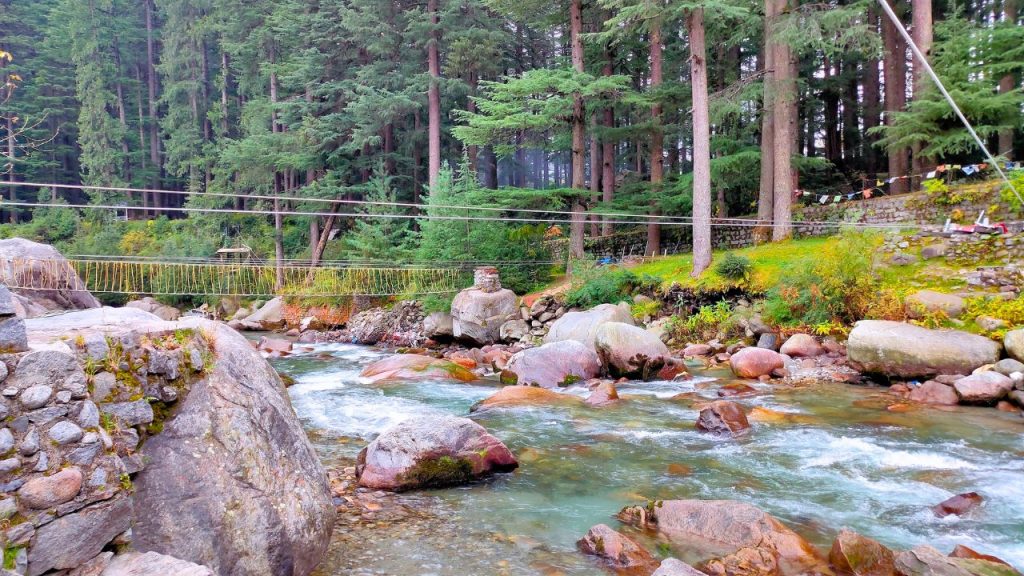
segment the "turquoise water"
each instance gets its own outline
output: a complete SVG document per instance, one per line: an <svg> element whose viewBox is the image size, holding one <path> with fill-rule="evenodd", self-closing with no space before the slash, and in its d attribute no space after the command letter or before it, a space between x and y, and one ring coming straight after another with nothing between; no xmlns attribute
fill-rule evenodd
<svg viewBox="0 0 1024 576"><path fill-rule="evenodd" d="M472 414L473 418L506 443L520 459L519 471L467 487L402 495L428 519L377 526L334 546L323 574L599 574L598 564L576 553L574 543L592 525L603 522L618 527L613 515L625 506L651 499L690 498L743 500L769 511L826 551L837 530L846 526L898 549L927 543L945 552L961 543L1024 568L1024 418L984 408L885 410L894 400L879 389L829 383L795 388L756 384L760 395L736 400L750 409L757 407L791 415L785 423L753 423L753 432L740 439L720 440L693 430L698 411L692 401L715 397L715 389L731 380L725 373L706 373L686 382L629 383L618 388L625 401L613 407L511 407ZM498 390L496 382L467 384L436 380L380 386L359 381L361 367L383 356L371 348L334 344L314 346L310 351L273 362L298 382L289 390L294 407L328 467L350 466L359 450L382 430L409 417L426 414L468 415L470 406ZM928 508L956 493L977 490L987 502L967 517L936 518ZM686 553L647 541L657 554ZM584 389L568 389L566 393L585 395Z"/></svg>

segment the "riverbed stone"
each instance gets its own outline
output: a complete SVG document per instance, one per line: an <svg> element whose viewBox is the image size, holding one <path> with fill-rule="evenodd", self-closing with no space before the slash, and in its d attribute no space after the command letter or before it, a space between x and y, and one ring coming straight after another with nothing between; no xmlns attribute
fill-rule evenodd
<svg viewBox="0 0 1024 576"><path fill-rule="evenodd" d="M957 558L983 560L1008 566L1012 566L1005 561L995 556L984 554L964 545L957 545L948 556L953 558Z"/></svg>
<svg viewBox="0 0 1024 576"><path fill-rule="evenodd" d="M6 453L13 449L15 445L15 438L9 429L5 428L0 429L0 454Z"/></svg>
<svg viewBox="0 0 1024 576"><path fill-rule="evenodd" d="M215 576L209 568L166 555L150 551L145 553L131 552L115 556L100 576Z"/></svg>
<svg viewBox="0 0 1024 576"><path fill-rule="evenodd" d="M621 520L645 529L653 530L665 538L675 547L687 552L689 557L709 559L723 558L736 554L727 564L749 553L767 563L776 557L782 574L829 573L825 561L812 545L772 516L749 504L730 500L658 500L647 506L628 507L618 514ZM711 575L719 572L704 570ZM752 574L749 572L735 572L739 574Z"/></svg>
<svg viewBox="0 0 1024 576"><path fill-rule="evenodd" d="M994 371L985 371L968 376L959 380L953 385L962 403L979 404L993 404L1006 396L1014 387L1013 381L1008 377Z"/></svg>
<svg viewBox="0 0 1024 576"><path fill-rule="evenodd" d="M895 555L895 562L897 573L901 576L1019 576L1018 572L1012 568L999 563L978 559L972 559L958 558L946 556L931 546L922 545Z"/></svg>
<svg viewBox="0 0 1024 576"><path fill-rule="evenodd" d="M451 314L444 312L434 312L429 314L424 318L423 325L423 333L425 337L440 341L446 339L450 339L454 336L453 327L453 320Z"/></svg>
<svg viewBox="0 0 1024 576"><path fill-rule="evenodd" d="M586 405L598 407L608 406L617 403L620 399L616 389L614 383L610 382L603 382L595 388L585 400Z"/></svg>
<svg viewBox="0 0 1024 576"><path fill-rule="evenodd" d="M69 421L63 420L55 424L49 429L48 434L49 438L58 445L62 446L76 442L80 440L84 433L80 427Z"/></svg>
<svg viewBox="0 0 1024 576"><path fill-rule="evenodd" d="M546 406L551 405L572 405L581 403L580 397L566 393L560 393L553 390L535 386L511 385L503 388L489 397L476 403L471 407L471 412L493 408L536 405Z"/></svg>
<svg viewBox="0 0 1024 576"><path fill-rule="evenodd" d="M630 307L626 302L618 304L601 304L589 310L569 312L551 324L548 332L544 339L545 344L567 340L574 340L583 344L596 352L596 340L597 332L604 323L611 322L619 322L635 326Z"/></svg>
<svg viewBox="0 0 1024 576"><path fill-rule="evenodd" d="M35 385L24 390L19 397L19 401L24 410L33 410L41 407L47 404L47 403L53 395L53 388L48 385Z"/></svg>
<svg viewBox="0 0 1024 576"><path fill-rule="evenodd" d="M1012 358L1018 361L1024 362L1024 328L1007 332L1004 336L1003 342L1008 355Z"/></svg>
<svg viewBox="0 0 1024 576"><path fill-rule="evenodd" d="M909 399L916 402L939 405L955 405L959 403L959 397L953 387L938 382L934 380L929 380L910 391Z"/></svg>
<svg viewBox="0 0 1024 576"><path fill-rule="evenodd" d="M771 374L775 370L784 368L785 360L781 354L769 349L753 347L749 347L740 350L729 358L730 367L735 375L740 378L754 379Z"/></svg>
<svg viewBox="0 0 1024 576"><path fill-rule="evenodd" d="M635 377L647 380L654 376L659 368L670 361L671 353L659 337L630 323L614 322L605 322L596 330L594 343L596 350L602 361L612 375L620 377Z"/></svg>
<svg viewBox="0 0 1024 576"><path fill-rule="evenodd" d="M1024 373L1024 363L1010 358L1005 358L996 363L992 368L992 370L1009 377L1016 372Z"/></svg>
<svg viewBox="0 0 1024 576"><path fill-rule="evenodd" d="M68 569L75 568L96 556L114 537L131 527L132 501L123 495L111 500L91 505L76 512L59 518L39 528L29 550L28 563L28 576L35 576L52 569Z"/></svg>
<svg viewBox="0 0 1024 576"><path fill-rule="evenodd" d="M553 388L591 379L599 375L602 368L601 360L594 350L575 340L566 340L546 344L518 352L509 359L505 371L515 375L514 381L505 376L502 381L507 384L535 385L547 388Z"/></svg>
<svg viewBox="0 0 1024 576"><path fill-rule="evenodd" d="M781 354L796 358L811 358L819 356L825 353L825 349L822 346L812 335L799 333L790 337L782 346L779 351Z"/></svg>
<svg viewBox="0 0 1024 576"><path fill-rule="evenodd" d="M357 476L360 485L369 488L399 491L425 487L441 487L462 484L494 473L509 472L518 467L518 463L509 449L481 426L469 419L456 417L433 417L428 416L410 419L385 431L358 455Z"/></svg>
<svg viewBox="0 0 1024 576"><path fill-rule="evenodd" d="M940 313L949 318L958 318L963 312L966 305L964 299L958 296L929 290L922 290L910 295L906 299L906 310L909 317L913 319L919 319L927 315Z"/></svg>
<svg viewBox="0 0 1024 576"><path fill-rule="evenodd" d="M614 569L637 570L651 571L658 563L648 551L635 541L604 524L599 524L590 528L585 536L577 542L577 546L581 552L601 558L607 564Z"/></svg>
<svg viewBox="0 0 1024 576"><path fill-rule="evenodd" d="M932 330L906 323L875 320L865 320L857 323L850 333L847 344L849 365L862 372L902 378L926 378L941 374L969 374L978 367L997 362L1000 357L1001 345L987 338L961 331L949 330Z"/></svg>
<svg viewBox="0 0 1024 576"><path fill-rule="evenodd" d="M839 573L854 576L895 576L894 552L877 541L847 529L842 529L836 537L832 545L829 556L829 560L832 565Z"/></svg>
<svg viewBox="0 0 1024 576"><path fill-rule="evenodd" d="M48 509L72 500L81 490L83 479L82 471L76 467L69 467L50 476L42 476L29 479L18 491L18 497L20 502L27 507L37 509Z"/></svg>
<svg viewBox="0 0 1024 576"><path fill-rule="evenodd" d="M686 563L674 558L665 558L651 576L707 576L707 574L696 569Z"/></svg>
<svg viewBox="0 0 1024 576"><path fill-rule="evenodd" d="M750 426L745 412L739 404L729 401L721 400L713 402L701 410L696 425L697 430L718 435L730 435L734 436L743 434L750 430Z"/></svg>
<svg viewBox="0 0 1024 576"><path fill-rule="evenodd" d="M372 363L362 370L361 376L368 379L372 382L383 382L408 380L419 381L432 378L441 379L449 379L467 382L478 379L476 375L464 367L450 361L417 354L398 354Z"/></svg>
<svg viewBox="0 0 1024 576"><path fill-rule="evenodd" d="M507 321L518 316L518 309L516 294L506 288L495 291L484 290L474 286L457 293L451 304L452 331L455 338L480 345L491 344L500 340L500 328Z"/></svg>
<svg viewBox="0 0 1024 576"><path fill-rule="evenodd" d="M976 492L970 492L956 495L948 499L933 507L932 510L938 518L945 517L951 515L963 516L979 506L983 503L984 499L981 495Z"/></svg>

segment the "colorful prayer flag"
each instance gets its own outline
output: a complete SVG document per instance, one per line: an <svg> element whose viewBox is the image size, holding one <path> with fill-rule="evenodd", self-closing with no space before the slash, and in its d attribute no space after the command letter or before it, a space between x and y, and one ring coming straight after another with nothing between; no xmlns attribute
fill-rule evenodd
<svg viewBox="0 0 1024 576"><path fill-rule="evenodd" d="M962 171L967 175L971 175L978 171L977 167L973 165L967 165L962 167Z"/></svg>

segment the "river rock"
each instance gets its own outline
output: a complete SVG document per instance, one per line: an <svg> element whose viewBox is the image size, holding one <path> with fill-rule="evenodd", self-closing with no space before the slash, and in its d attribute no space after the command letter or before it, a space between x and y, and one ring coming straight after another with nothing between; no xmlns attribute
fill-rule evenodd
<svg viewBox="0 0 1024 576"><path fill-rule="evenodd" d="M769 349L753 347L749 347L740 350L731 356L729 360L730 366L733 372L739 378L756 379L762 376L769 375L775 370L784 368L785 361L782 355Z"/></svg>
<svg viewBox="0 0 1024 576"><path fill-rule="evenodd" d="M781 574L828 573L824 560L810 543L770 515L749 504L730 500L664 500L645 507L628 507L619 514L620 519L654 531L668 539L675 546L684 550L695 558L723 558L742 551L763 552L767 563L777 557ZM755 574L750 572L736 572L736 574ZM712 575L716 571L704 570Z"/></svg>
<svg viewBox="0 0 1024 576"><path fill-rule="evenodd" d="M599 524L590 528L585 536L577 542L577 547L585 554L596 556L601 558L614 569L651 570L657 563L653 556L638 543L604 524Z"/></svg>
<svg viewBox="0 0 1024 576"><path fill-rule="evenodd" d="M773 332L766 332L759 335L757 340L756 347L759 348L771 350L777 352L780 347L779 335Z"/></svg>
<svg viewBox="0 0 1024 576"><path fill-rule="evenodd" d="M963 516L983 503L984 499L981 495L975 492L967 493L956 495L948 499L933 507L932 510L938 518L945 517L951 515Z"/></svg>
<svg viewBox="0 0 1024 576"><path fill-rule="evenodd" d="M4 318L0 318L0 352L5 353L15 353L27 351L29 349L25 324L23 318L13 317L8 317Z"/></svg>
<svg viewBox="0 0 1024 576"><path fill-rule="evenodd" d="M596 352L596 342L597 332L604 323L611 322L619 322L631 325L635 325L629 305L625 303L615 304L603 304L587 311L568 312L553 323L544 339L545 343L573 340L582 343Z"/></svg>
<svg viewBox="0 0 1024 576"><path fill-rule="evenodd" d="M894 552L875 540L846 529L842 529L833 542L829 556L829 560L833 567L841 574L846 574L854 576L895 576Z"/></svg>
<svg viewBox="0 0 1024 576"><path fill-rule="evenodd" d="M357 461L357 475L360 486L399 491L425 487L442 487L462 484L494 473L509 472L518 467L518 463L507 447L478 424L466 418L452 417L421 417L408 420L386 431L360 452Z"/></svg>
<svg viewBox="0 0 1024 576"><path fill-rule="evenodd" d="M423 335L428 338L436 340L442 340L454 338L454 333L453 320L451 314L444 312L434 312L427 315L423 322Z"/></svg>
<svg viewBox="0 0 1024 576"><path fill-rule="evenodd" d="M824 349L813 336L806 334L795 334L786 341L779 350L781 354L796 358L810 358L819 356L825 353Z"/></svg>
<svg viewBox="0 0 1024 576"><path fill-rule="evenodd" d="M25 390L34 386L49 386L58 391L67 390L76 398L84 397L87 393L87 384L86 375L74 356L59 351L49 350L42 350L27 354L21 358L14 373L4 385L20 390Z"/></svg>
<svg viewBox="0 0 1024 576"><path fill-rule="evenodd" d="M260 308L250 315L245 318L245 322L257 325L264 330L274 330L284 327L285 323L283 298L277 297L268 301Z"/></svg>
<svg viewBox="0 0 1024 576"><path fill-rule="evenodd" d="M1019 329L1005 333L1003 343L1009 356L1018 361L1024 362L1024 329Z"/></svg>
<svg viewBox="0 0 1024 576"><path fill-rule="evenodd" d="M51 440L58 445L62 446L76 442L80 440L84 433L80 427L69 421L64 420L56 423L48 430L48 435Z"/></svg>
<svg viewBox="0 0 1024 576"><path fill-rule="evenodd" d="M984 371L963 378L954 382L954 388L961 402L975 404L993 404L1006 396L1014 387L1013 381L1008 377L994 371Z"/></svg>
<svg viewBox="0 0 1024 576"><path fill-rule="evenodd" d="M368 379L372 382L379 382L432 379L451 379L466 382L474 381L478 378L474 373L462 366L450 361L417 354L398 354L372 363L362 370L361 376Z"/></svg>
<svg viewBox="0 0 1024 576"><path fill-rule="evenodd" d="M500 328L507 321L518 316L517 299L515 293L507 289L501 289L495 292L485 291L474 286L458 293L452 301L451 312L453 323L453 334L455 338L481 345L497 342L500 338Z"/></svg>
<svg viewBox="0 0 1024 576"><path fill-rule="evenodd" d="M655 572L650 576L707 576L706 574L679 560L674 558L665 558Z"/></svg>
<svg viewBox="0 0 1024 576"><path fill-rule="evenodd" d="M143 554L136 552L131 552L115 556L100 576L215 576L209 568L169 556L152 552L147 552Z"/></svg>
<svg viewBox="0 0 1024 576"><path fill-rule="evenodd" d="M33 318L57 311L99 308L100 302L87 291L85 285L67 260L54 247L19 238L0 240L0 282L8 286L27 287L10 289L15 297L15 307L19 317ZM26 289L35 287L43 289Z"/></svg>
<svg viewBox="0 0 1024 576"><path fill-rule="evenodd" d="M163 304L151 297L144 297L144 298L126 303L124 307L130 307L146 311L153 314L163 320L168 321L174 321L181 317L181 312L175 307Z"/></svg>
<svg viewBox="0 0 1024 576"><path fill-rule="evenodd" d="M24 390L19 397L19 401L25 410L33 410L41 407L47 404L53 394L53 390L51 386L47 385L34 385Z"/></svg>
<svg viewBox="0 0 1024 576"><path fill-rule="evenodd" d="M933 380L929 380L910 391L909 399L916 402L940 405L955 405L959 403L959 397L953 387L938 382Z"/></svg>
<svg viewBox="0 0 1024 576"><path fill-rule="evenodd" d="M590 406L602 407L614 404L620 400L620 399L614 384L611 382L603 382L595 388L586 399L585 403Z"/></svg>
<svg viewBox="0 0 1024 576"><path fill-rule="evenodd" d="M50 476L41 476L30 479L17 492L19 500L25 506L36 509L48 509L72 500L80 492L83 481L82 471L76 467L68 467Z"/></svg>
<svg viewBox="0 0 1024 576"><path fill-rule="evenodd" d="M750 427L747 417L742 407L734 402L721 400L713 402L701 410L695 427L701 431L719 435L738 435L746 433Z"/></svg>
<svg viewBox="0 0 1024 576"><path fill-rule="evenodd" d="M896 572L901 576L1019 576L1018 572L1012 568L999 563L978 559L969 559L950 557L946 556L931 546L921 545L910 550L898 553L895 557Z"/></svg>
<svg viewBox="0 0 1024 576"><path fill-rule="evenodd" d="M1024 373L1024 363L1010 358L1002 359L994 365L992 369L999 373L1009 377L1016 372Z"/></svg>
<svg viewBox="0 0 1024 576"><path fill-rule="evenodd" d="M710 346L706 344L692 344L683 349L682 354L684 358L701 357L710 356L713 352Z"/></svg>
<svg viewBox="0 0 1024 576"><path fill-rule="evenodd" d="M903 378L931 377L940 374L968 374L981 366L998 362L1001 352L999 344L987 338L961 331L945 330L932 330L905 323L888 321L865 320L857 323L849 336L847 344L849 365L862 372L882 374L887 376Z"/></svg>
<svg viewBox="0 0 1024 576"><path fill-rule="evenodd" d="M559 393L549 389L532 386L523 386L511 385L503 388L491 396L474 404L471 408L471 412L492 408L529 405L568 405L579 404L581 401L579 397L569 394Z"/></svg>
<svg viewBox="0 0 1024 576"><path fill-rule="evenodd" d="M923 290L910 295L906 299L906 310L909 317L913 319L919 319L927 315L940 313L949 318L958 318L963 312L966 305L964 299L958 296L929 290Z"/></svg>
<svg viewBox="0 0 1024 576"><path fill-rule="evenodd" d="M499 330L499 334L501 342L507 342L512 343L521 341L530 334L530 324L521 319L513 319L502 324Z"/></svg>
<svg viewBox="0 0 1024 576"><path fill-rule="evenodd" d="M508 361L505 372L515 375L514 381L503 376L502 381L506 384L519 384L526 385L535 384L542 387L553 388L591 379L600 374L602 367L598 353L575 340L566 340L544 344L539 347L526 349L516 353Z"/></svg>
<svg viewBox="0 0 1024 576"><path fill-rule="evenodd" d="M124 532L131 526L132 500L122 496L110 500L94 504L71 514L63 516L39 528L36 533L28 553L28 576L36 576L52 569L69 569L78 567L93 558L118 535Z"/></svg>
<svg viewBox="0 0 1024 576"><path fill-rule="evenodd" d="M1011 565L1003 560L995 556L984 554L977 551L964 545L957 545L949 555L950 557L968 559L983 560L1009 566Z"/></svg>
<svg viewBox="0 0 1024 576"><path fill-rule="evenodd" d="M293 349L293 345L291 341L280 338L274 338L263 336L257 341L257 349L261 351L273 354L289 354Z"/></svg>
<svg viewBox="0 0 1024 576"><path fill-rule="evenodd" d="M612 322L605 322L596 330L594 343L597 353L613 376L636 377L646 380L654 376L658 369L668 361L671 355L666 345L655 335L630 323Z"/></svg>

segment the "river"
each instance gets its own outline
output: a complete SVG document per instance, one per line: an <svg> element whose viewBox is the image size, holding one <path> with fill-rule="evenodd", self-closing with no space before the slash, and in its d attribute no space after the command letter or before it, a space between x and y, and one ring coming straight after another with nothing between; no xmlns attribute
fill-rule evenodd
<svg viewBox="0 0 1024 576"><path fill-rule="evenodd" d="M619 527L612 516L624 506L657 498L740 499L766 510L826 551L839 527L848 527L898 550L927 543L946 553L960 543L1024 568L1024 419L988 408L912 408L902 413L885 409L895 401L881 389L840 384L782 387L753 383L762 394L736 400L749 409L761 407L787 416L773 423L754 422L752 433L738 439L717 439L693 430L698 413L691 400L714 397L717 388L733 379L726 372L695 372L695 378L684 382L629 383L618 387L624 401L613 407L512 407L473 414L473 418L507 444L521 461L518 471L463 488L423 491L394 497L412 513L404 520L348 526L340 522L322 574L391 575L576 575L601 573L597 563L575 551L575 541L597 522ZM499 389L495 381L466 384L437 380L373 386L360 381L359 370L384 354L372 348L330 343L272 362L297 381L289 390L295 410L328 468L352 466L357 452L384 429L409 417L427 414L468 415L470 406ZM959 492L981 492L986 503L966 517L937 518L928 508ZM637 534L659 556L681 552ZM585 389L569 389L565 393L586 395Z"/></svg>

